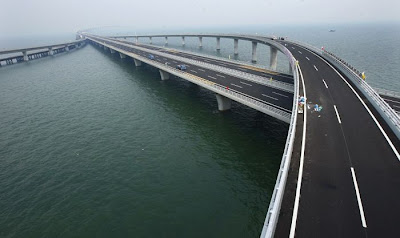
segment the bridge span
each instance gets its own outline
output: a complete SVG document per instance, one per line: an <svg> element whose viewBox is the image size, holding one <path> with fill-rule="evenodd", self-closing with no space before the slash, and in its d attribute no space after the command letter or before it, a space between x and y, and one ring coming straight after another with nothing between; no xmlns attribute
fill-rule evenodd
<svg viewBox="0 0 400 238"><path fill-rule="evenodd" d="M360 76L358 71L336 56L326 51L294 41L261 36L211 34L134 36L135 37L165 37L199 37L200 47L202 37L216 37L218 51L220 38L224 37L250 41L260 44L266 44L273 48L271 52L280 51L288 57L293 76L278 73L234 62L123 40L116 38L127 38L132 36L105 37L79 33L94 44L112 53L119 53L121 58L132 57L136 66L146 63L159 69L162 81L168 79L171 74L182 78L215 92L220 110L230 109L230 100L237 101L290 124L285 148L277 180L260 237L399 237L397 226L398 220L400 188L400 116ZM306 97L304 112L299 114L299 96ZM187 64L187 71L176 69L176 65ZM398 101L397 97L388 97L393 101ZM274 69L273 62L269 68Z"/></svg>

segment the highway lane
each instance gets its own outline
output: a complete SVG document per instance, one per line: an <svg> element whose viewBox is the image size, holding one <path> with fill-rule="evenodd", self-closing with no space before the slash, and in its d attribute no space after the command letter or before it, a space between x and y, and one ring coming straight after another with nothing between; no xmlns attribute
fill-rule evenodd
<svg viewBox="0 0 400 238"><path fill-rule="evenodd" d="M305 160L300 202L297 220L296 237L399 237L399 232L397 228L398 214L400 207L398 200L400 193L400 163L393 150L368 112L350 88L336 72L318 57L304 48L284 42L298 61L304 76L305 84L309 103L323 105L322 112L309 111L307 126ZM398 151L400 144L397 140L393 142ZM276 234L277 237L286 237L288 234Z"/></svg>
<svg viewBox="0 0 400 238"><path fill-rule="evenodd" d="M175 69L175 65L184 64L187 66L186 72L205 79L234 91L247 95L257 100L268 104L278 109L291 113L293 98L293 94L288 92L284 91L261 84L228 75L195 65L185 63L166 57L158 55L154 53L154 60L160 63L169 65ZM100 41L103 41L113 46L132 53L148 58L149 53L123 45L119 43L110 41L103 38L96 38Z"/></svg>
<svg viewBox="0 0 400 238"><path fill-rule="evenodd" d="M228 68L233 69L244 72L249 73L263 77L273 78L274 80L290 84L294 84L293 77L294 76L281 73L271 71L237 63L220 60L203 56L195 55L191 54L187 52L182 52L174 49L170 49L161 47L153 46L127 41L112 39L113 40L118 41L122 43L133 45L138 47L142 47L148 49L155 50L170 54L204 62L217 65Z"/></svg>

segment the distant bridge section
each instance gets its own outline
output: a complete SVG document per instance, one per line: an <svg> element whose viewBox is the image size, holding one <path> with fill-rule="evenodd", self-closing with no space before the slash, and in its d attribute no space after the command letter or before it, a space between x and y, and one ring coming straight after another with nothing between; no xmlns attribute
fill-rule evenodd
<svg viewBox="0 0 400 238"><path fill-rule="evenodd" d="M13 49L0 51L0 66L10 65L16 63L23 62L49 56L55 55L60 53L67 52L70 50L79 48L86 44L86 39L80 39L75 41L66 43L49 45L42 46L38 46L26 48Z"/></svg>

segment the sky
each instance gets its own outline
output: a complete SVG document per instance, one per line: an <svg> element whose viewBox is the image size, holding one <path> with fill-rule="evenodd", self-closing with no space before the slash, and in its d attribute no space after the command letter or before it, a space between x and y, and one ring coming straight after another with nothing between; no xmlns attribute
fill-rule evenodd
<svg viewBox="0 0 400 238"><path fill-rule="evenodd" d="M170 0L166 1L154 0L115 0L111 1L97 0L0 0L0 36L13 36L37 34L69 33L84 29L108 26L128 27L140 31L152 29L154 32L180 29L212 27L219 28L237 26L266 25L333 24L372 22L400 22L400 0L394 0L256 0Z"/></svg>

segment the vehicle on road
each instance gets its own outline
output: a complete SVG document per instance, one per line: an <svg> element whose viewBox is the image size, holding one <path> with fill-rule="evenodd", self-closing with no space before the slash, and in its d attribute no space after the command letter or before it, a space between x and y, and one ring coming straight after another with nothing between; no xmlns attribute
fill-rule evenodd
<svg viewBox="0 0 400 238"><path fill-rule="evenodd" d="M180 70L185 71L187 69L186 65L182 64L178 65L175 67Z"/></svg>
<svg viewBox="0 0 400 238"><path fill-rule="evenodd" d="M154 55L150 54L148 56L149 59L154 60L155 59Z"/></svg>

